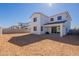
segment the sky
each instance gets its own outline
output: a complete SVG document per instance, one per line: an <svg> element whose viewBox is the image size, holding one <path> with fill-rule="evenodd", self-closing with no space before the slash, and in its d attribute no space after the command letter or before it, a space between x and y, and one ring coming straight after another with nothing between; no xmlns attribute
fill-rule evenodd
<svg viewBox="0 0 79 59"><path fill-rule="evenodd" d="M50 3L24 3L26 4L22 3L15 3L17 4L13 3L0 3L0 26L3 27L7 27L18 24L18 23L23 22L21 23L26 23L30 21L29 17L33 14L32 13L36 12L40 12L48 16L54 15L58 13L65 12L63 11L68 11L72 19L71 24L71 28L77 27L78 29L79 27L79 4L75 3L72 4L70 3L71 4L65 3L62 4L61 2L60 4L56 3L48 4Z"/></svg>

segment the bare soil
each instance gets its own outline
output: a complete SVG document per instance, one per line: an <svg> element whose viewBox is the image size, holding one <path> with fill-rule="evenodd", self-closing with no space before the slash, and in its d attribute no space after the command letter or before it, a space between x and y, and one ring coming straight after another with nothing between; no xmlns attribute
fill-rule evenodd
<svg viewBox="0 0 79 59"><path fill-rule="evenodd" d="M68 56L75 55L79 55L79 35L68 35L62 38L58 36L60 35L54 35L52 34L48 35L50 34L44 35L35 35L27 33L21 33L23 34L18 33L20 34L4 34L1 36L0 37L0 55L3 56L31 56L29 55L36 56L52 56L56 55L57 56L61 56L65 55Z"/></svg>

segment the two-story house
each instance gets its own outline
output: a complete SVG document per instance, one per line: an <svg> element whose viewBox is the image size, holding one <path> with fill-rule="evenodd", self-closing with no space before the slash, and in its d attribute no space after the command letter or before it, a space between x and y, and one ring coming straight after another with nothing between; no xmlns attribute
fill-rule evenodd
<svg viewBox="0 0 79 59"><path fill-rule="evenodd" d="M55 33L59 33L61 37L65 35L69 32L71 25L71 18L68 12L66 10L65 12L59 13L55 15L51 16L48 16L43 14L39 12L37 12L33 13L31 17L30 16L31 21L30 26L32 35L33 34L45 34L47 32L50 34Z"/></svg>

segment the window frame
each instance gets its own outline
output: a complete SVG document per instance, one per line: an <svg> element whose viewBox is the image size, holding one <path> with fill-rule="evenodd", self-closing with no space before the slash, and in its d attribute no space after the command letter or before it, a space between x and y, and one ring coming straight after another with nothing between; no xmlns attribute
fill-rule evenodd
<svg viewBox="0 0 79 59"><path fill-rule="evenodd" d="M37 31L37 26L34 26L33 29L33 31Z"/></svg>
<svg viewBox="0 0 79 59"><path fill-rule="evenodd" d="M35 17L34 19L33 17L33 22L36 22L37 21L37 17Z"/></svg>
<svg viewBox="0 0 79 59"><path fill-rule="evenodd" d="M58 20L62 20L62 16L58 16L57 19Z"/></svg>
<svg viewBox="0 0 79 59"><path fill-rule="evenodd" d="M50 21L54 21L54 18L50 18Z"/></svg>

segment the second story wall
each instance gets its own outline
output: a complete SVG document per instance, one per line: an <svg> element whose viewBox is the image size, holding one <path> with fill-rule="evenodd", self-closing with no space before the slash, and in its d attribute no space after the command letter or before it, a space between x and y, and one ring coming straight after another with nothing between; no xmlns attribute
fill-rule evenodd
<svg viewBox="0 0 79 59"><path fill-rule="evenodd" d="M47 16L41 15L41 17L40 21L41 25L43 25L47 23L48 23L49 19L49 17Z"/></svg>
<svg viewBox="0 0 79 59"><path fill-rule="evenodd" d="M45 33L45 29L43 25L47 23L48 23L49 19L49 17L45 15L41 15L40 23L40 27L43 27L43 29L44 30L40 31L42 35L43 34Z"/></svg>
<svg viewBox="0 0 79 59"><path fill-rule="evenodd" d="M55 22L59 21L70 20L68 18L70 17L68 13L69 12L62 12L64 13L55 14L57 15L50 16L49 21L50 22Z"/></svg>

